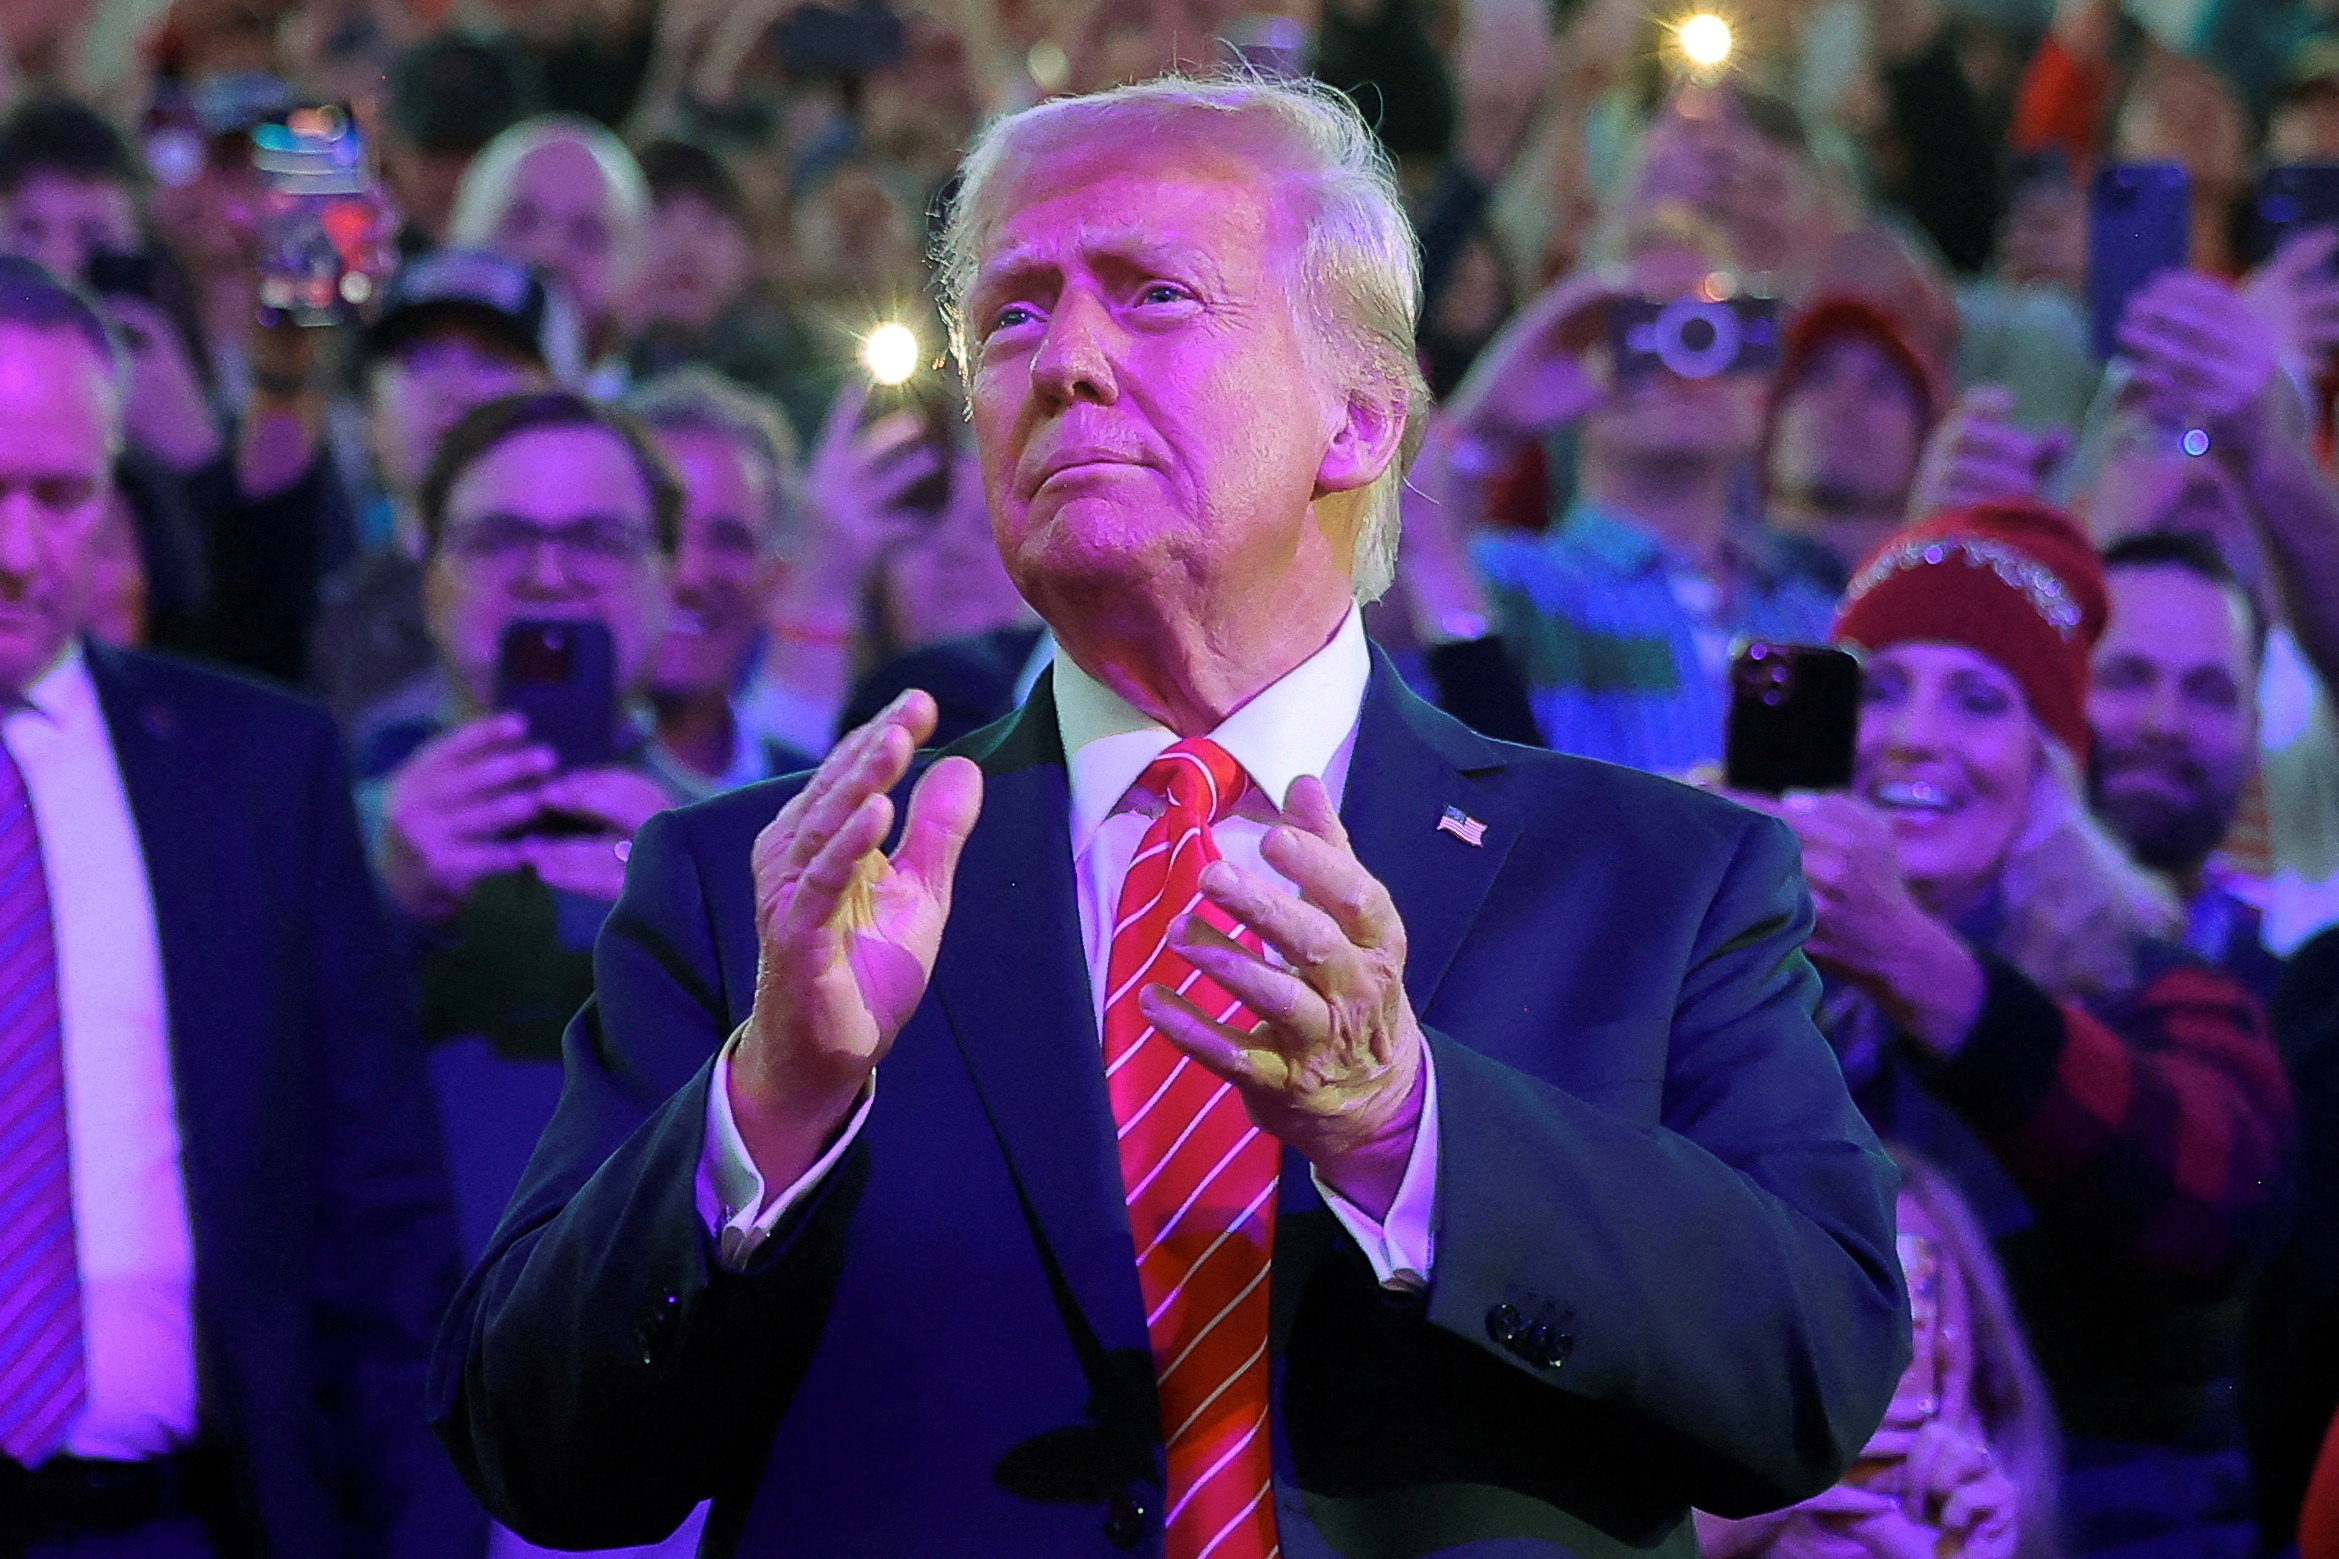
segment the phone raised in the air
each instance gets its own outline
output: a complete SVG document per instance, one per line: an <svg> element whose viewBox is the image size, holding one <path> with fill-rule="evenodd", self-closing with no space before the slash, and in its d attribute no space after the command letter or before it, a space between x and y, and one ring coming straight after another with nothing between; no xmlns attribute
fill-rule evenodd
<svg viewBox="0 0 2339 1559"><path fill-rule="evenodd" d="M1861 673L1859 660L1848 651L1817 645L1756 641L1744 646L1733 662L1725 751L1725 781L1732 789L1764 794L1845 789L1851 784L1860 703Z"/></svg>

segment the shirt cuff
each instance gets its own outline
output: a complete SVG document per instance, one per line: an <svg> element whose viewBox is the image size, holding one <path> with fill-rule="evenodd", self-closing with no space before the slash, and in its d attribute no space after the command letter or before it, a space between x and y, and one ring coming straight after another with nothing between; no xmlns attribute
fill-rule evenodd
<svg viewBox="0 0 2339 1559"><path fill-rule="evenodd" d="M1433 1268L1438 1127L1438 1097L1434 1061L1425 1045L1423 1059L1425 1074L1424 1097L1411 1155L1385 1220L1377 1221L1333 1189L1312 1169L1311 1178L1330 1210L1364 1252L1382 1289L1414 1294L1427 1288Z"/></svg>
<svg viewBox="0 0 2339 1559"><path fill-rule="evenodd" d="M766 1184L739 1132L728 1099L729 1058L738 1038L736 1031L715 1062L709 1088L703 1146L695 1181L695 1207L717 1243L718 1262L732 1271L743 1270L783 1218L817 1186L846 1153L863 1128L874 1101L874 1072L863 1090L855 1110L831 1146L799 1179L765 1203Z"/></svg>

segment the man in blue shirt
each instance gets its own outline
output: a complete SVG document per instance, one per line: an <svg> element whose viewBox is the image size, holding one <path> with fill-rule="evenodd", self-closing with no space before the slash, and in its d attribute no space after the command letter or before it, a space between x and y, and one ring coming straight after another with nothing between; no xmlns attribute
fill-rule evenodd
<svg viewBox="0 0 2339 1559"><path fill-rule="evenodd" d="M1717 372L1686 374L1663 362L1619 379L1607 329L1611 307L1633 295L1664 303L1700 294L1719 299L1741 284L1701 233L1684 223L1652 223L1637 236L1624 274L1583 273L1557 283L1490 347L1422 454L1426 479L1464 500L1526 443L1574 427L1579 448L1574 503L1547 536L1488 535L1475 548L1492 605L1524 679L1543 739L1555 749L1674 774L1720 759L1732 643L1742 637L1823 642L1834 609L1831 596L1796 570L1752 514L1749 482L1762 431L1769 376L1762 353ZM1692 370L1708 366L1675 353Z"/></svg>

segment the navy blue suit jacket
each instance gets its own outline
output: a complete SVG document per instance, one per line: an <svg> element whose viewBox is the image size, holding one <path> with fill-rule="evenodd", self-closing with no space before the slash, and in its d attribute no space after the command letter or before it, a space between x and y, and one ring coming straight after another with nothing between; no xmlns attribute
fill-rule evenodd
<svg viewBox="0 0 2339 1559"><path fill-rule="evenodd" d="M460 1274L451 1189L416 1034L411 993L360 843L339 736L322 709L234 676L91 644L86 655L129 801L154 904L167 1004L171 1069L195 1256L194 1300L201 1432L230 1453L241 1539L284 1559L384 1555L461 1559L484 1548L485 1522L428 1439L422 1393L431 1335Z"/></svg>
<svg viewBox="0 0 2339 1559"><path fill-rule="evenodd" d="M1434 1282L1418 1299L1384 1293L1294 1157L1286 1159L1271 1280L1278 1516L1287 1556L1694 1554L1685 1508L1742 1514L1803 1499L1832 1483L1878 1423L1907 1354L1905 1302L1893 1246L1893 1178L1809 1016L1818 982L1799 949L1812 913L1782 826L1666 780L1480 738L1412 696L1377 657L1342 808L1360 858L1392 891L1408 931L1407 986L1435 1049L1441 1136ZM864 1133L744 1274L719 1269L693 1201L711 1055L750 1008L757 955L749 845L797 780L771 783L660 817L637 839L626 890L599 943L596 996L570 1032L568 1090L494 1244L451 1313L433 1375L441 1432L491 1511L538 1542L580 1546L649 1540L711 1496L710 1553L822 1556L1159 1554L1162 1470L1151 1366L1080 940L1068 842L1066 765L1046 684L1023 712L961 744L987 775L932 986L885 1062ZM1480 848L1435 828L1449 804L1488 825Z"/></svg>

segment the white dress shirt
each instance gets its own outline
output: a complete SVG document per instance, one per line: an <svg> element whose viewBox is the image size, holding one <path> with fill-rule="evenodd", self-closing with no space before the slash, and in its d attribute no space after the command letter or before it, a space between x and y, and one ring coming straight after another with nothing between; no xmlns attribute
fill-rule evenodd
<svg viewBox="0 0 2339 1559"><path fill-rule="evenodd" d="M1100 1046L1112 918L1129 864L1163 801L1135 781L1178 738L1059 655L1051 670L1061 737L1069 766L1070 844L1094 1018ZM1261 860L1260 848L1293 781L1306 774L1320 777L1337 807L1342 795L1371 664L1359 612L1352 608L1330 643L1233 713L1209 736L1240 764L1253 782L1233 812L1212 828L1224 860L1296 890ZM832 1168L861 1129L874 1102L874 1082L844 1131L811 1171L766 1204L764 1183L740 1137L728 1105L728 1049L715 1065L697 1193L698 1209L718 1235L722 1260L741 1265L791 1207ZM1436 1167L1436 1081L1433 1067L1426 1078L1423 1111L1411 1156L1386 1220L1376 1220L1314 1176L1317 1190L1366 1255L1383 1287L1419 1289L1432 1269Z"/></svg>
<svg viewBox="0 0 2339 1559"><path fill-rule="evenodd" d="M24 778L39 832L57 952L71 1184L84 1328L88 1399L65 1439L64 1450L82 1457L133 1460L162 1455L192 1437L196 1424L192 1238L182 1175L158 932L140 842L96 691L77 644L0 721L0 734Z"/></svg>

